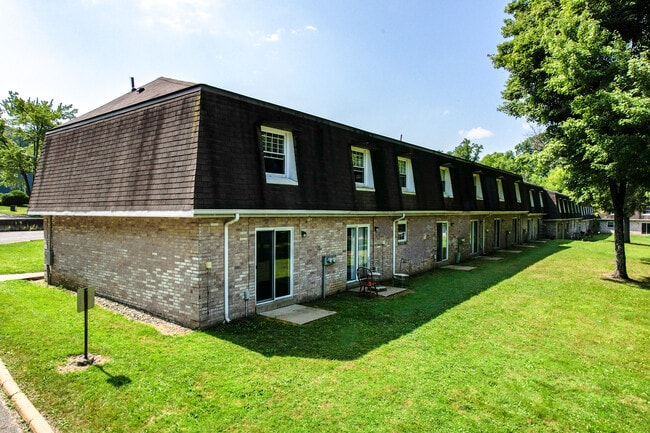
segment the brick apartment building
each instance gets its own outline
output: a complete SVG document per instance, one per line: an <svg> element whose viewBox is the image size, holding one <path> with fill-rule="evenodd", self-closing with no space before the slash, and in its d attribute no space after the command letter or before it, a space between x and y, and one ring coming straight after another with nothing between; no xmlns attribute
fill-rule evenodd
<svg viewBox="0 0 650 433"><path fill-rule="evenodd" d="M399 270L417 273L544 236L580 230L591 210L579 207L565 197L524 182L520 176L206 85L161 78L48 132L30 204L30 212L45 216L46 271L50 282L72 288L91 286L101 295L191 327L203 328L253 313L314 299L344 290L356 281L356 266L373 266L386 280Z"/></svg>

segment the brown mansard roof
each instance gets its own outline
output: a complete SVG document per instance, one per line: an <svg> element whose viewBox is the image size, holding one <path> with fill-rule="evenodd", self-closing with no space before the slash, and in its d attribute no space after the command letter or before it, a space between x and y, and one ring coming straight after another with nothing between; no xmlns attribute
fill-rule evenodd
<svg viewBox="0 0 650 433"><path fill-rule="evenodd" d="M166 216L189 215L201 210L227 210L364 211L525 211L513 198L505 206L497 200L495 178L504 176L511 183L522 177L420 147L209 86L164 78L144 85L144 92L132 91L47 133L30 203L30 213L53 214L63 213L90 214L142 213L147 216L156 211ZM259 144L259 128L262 124L280 126L293 132L299 186L269 184L265 180L263 156ZM375 192L356 191L349 156L350 146L366 147L372 152ZM412 158L417 195L401 194L396 158L405 154ZM437 167L444 164L454 165L454 200L443 199ZM472 173L479 169L485 178L484 202L475 201Z"/></svg>

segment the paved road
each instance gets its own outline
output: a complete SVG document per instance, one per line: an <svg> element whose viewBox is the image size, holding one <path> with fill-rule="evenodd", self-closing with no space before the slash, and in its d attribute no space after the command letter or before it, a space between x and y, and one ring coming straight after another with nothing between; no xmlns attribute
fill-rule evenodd
<svg viewBox="0 0 650 433"><path fill-rule="evenodd" d="M0 232L0 244L14 243L18 242L22 242L34 240L43 240L44 236L44 232L41 230L39 231L16 231Z"/></svg>
<svg viewBox="0 0 650 433"><path fill-rule="evenodd" d="M5 433L25 433L29 431L24 423L20 418L17 412L7 406L8 400L4 393L0 388L0 432Z"/></svg>

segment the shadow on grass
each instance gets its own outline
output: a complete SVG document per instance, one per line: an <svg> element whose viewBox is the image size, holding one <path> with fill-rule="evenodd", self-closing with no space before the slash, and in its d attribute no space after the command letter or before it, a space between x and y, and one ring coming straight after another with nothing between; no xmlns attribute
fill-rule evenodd
<svg viewBox="0 0 650 433"><path fill-rule="evenodd" d="M103 366L96 365L92 366L98 369L109 378L105 381L116 388L118 388L128 384L132 382L130 378L126 376L122 375L116 375L118 376L113 375L105 370Z"/></svg>
<svg viewBox="0 0 650 433"><path fill-rule="evenodd" d="M531 248L519 254L510 254L497 262L474 260L463 264L478 266L475 270L468 272L440 269L412 278L410 285L411 291L391 298L365 297L352 292L344 292L307 304L313 307L336 311L335 315L300 326L256 316L239 322L219 326L203 332L214 337L228 341L268 357L281 356L343 360L350 360L358 358L377 348L413 331L447 311L539 261L563 249L569 241L551 241L536 248Z"/></svg>

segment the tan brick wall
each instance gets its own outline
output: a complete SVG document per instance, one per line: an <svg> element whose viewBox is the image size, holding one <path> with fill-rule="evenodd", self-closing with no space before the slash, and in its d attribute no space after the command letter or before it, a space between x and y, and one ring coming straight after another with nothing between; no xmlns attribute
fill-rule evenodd
<svg viewBox="0 0 650 433"><path fill-rule="evenodd" d="M199 326L199 292L201 277L199 270L198 243L198 222L190 219L76 217L52 217L52 238L49 242L55 255L51 273L51 283L74 289L89 286L94 287L99 294L190 326Z"/></svg>
<svg viewBox="0 0 650 433"><path fill-rule="evenodd" d="M46 245L52 245L54 259L51 282L73 288L93 286L99 294L191 327L206 327L223 322L225 318L224 237L224 224L233 218L159 218L53 217L53 237L46 239ZM238 319L269 308L317 299L322 296L323 273L322 256L332 254L336 256L336 264L325 267L325 293L330 295L347 289L347 227L352 224L369 226L371 265L377 266L383 279L390 283L393 263L393 225L396 217L370 217L342 217L242 218L229 226L229 319ZM455 263L457 250L461 252L461 261L470 257L470 220L485 222L485 253L493 252L493 216L453 215L407 216L408 236L407 242L395 245L395 269L416 274L444 264ZM293 297L256 306L256 229L290 228L293 234ZM449 261L434 263L437 241L436 222L449 222ZM512 215L501 215L502 248L506 246L504 231L512 229ZM248 290L251 299L246 303L243 295ZM479 253L483 253L481 238ZM522 228L527 223L521 219Z"/></svg>

